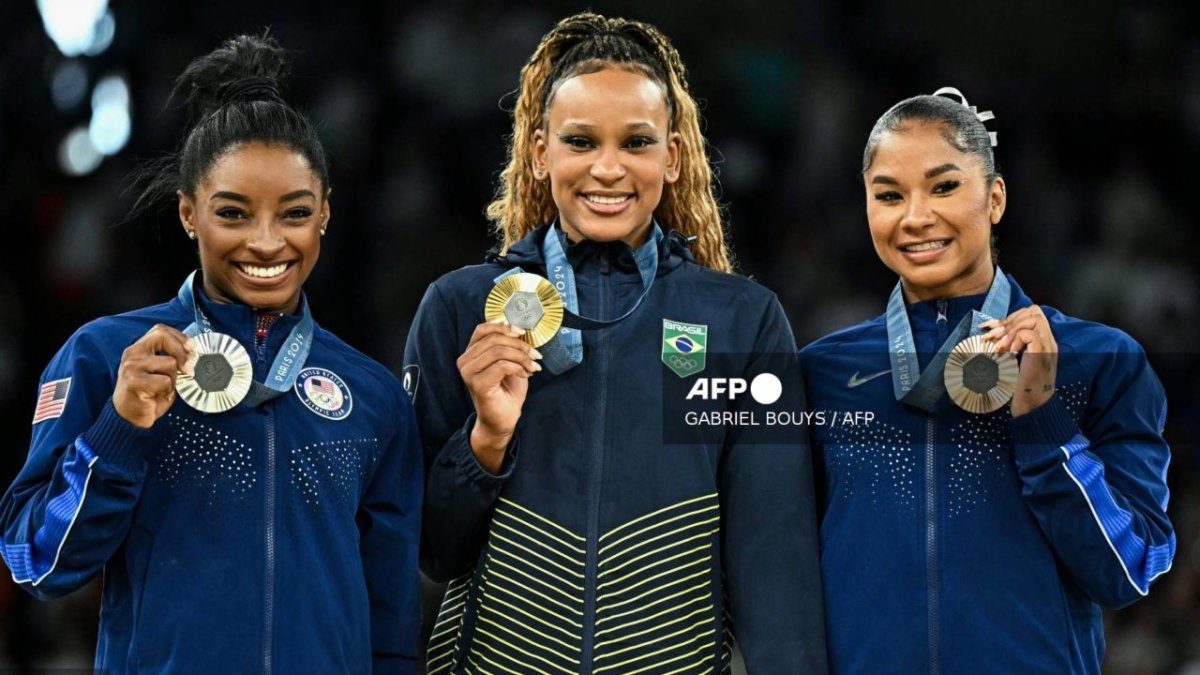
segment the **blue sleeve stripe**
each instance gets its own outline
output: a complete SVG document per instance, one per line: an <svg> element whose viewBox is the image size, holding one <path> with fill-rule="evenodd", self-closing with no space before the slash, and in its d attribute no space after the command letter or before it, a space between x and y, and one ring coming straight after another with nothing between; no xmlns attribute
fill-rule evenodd
<svg viewBox="0 0 1200 675"><path fill-rule="evenodd" d="M75 442L76 453L73 458L63 463L62 472L68 487L64 492L50 499L45 508L45 520L34 536L32 544L26 543L3 546L3 556L13 573L15 583L30 583L36 587L56 568L62 549L83 506L92 473L91 467L98 457L80 436Z"/></svg>
<svg viewBox="0 0 1200 675"><path fill-rule="evenodd" d="M1091 446L1088 439L1080 433L1078 433L1060 447L1068 461Z"/></svg>
<svg viewBox="0 0 1200 675"><path fill-rule="evenodd" d="M1063 452L1073 456L1063 466L1068 475L1080 489L1104 537L1116 556L1127 578L1141 596L1147 595L1150 583L1156 578L1170 569L1175 550L1175 537L1173 532L1166 543L1151 547L1132 529L1133 517L1131 513L1117 505L1104 479L1104 468L1101 462L1080 450L1073 453L1064 445Z"/></svg>

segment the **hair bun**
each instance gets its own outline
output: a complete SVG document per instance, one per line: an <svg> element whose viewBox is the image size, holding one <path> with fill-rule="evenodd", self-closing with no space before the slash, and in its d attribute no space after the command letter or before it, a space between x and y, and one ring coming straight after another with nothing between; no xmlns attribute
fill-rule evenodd
<svg viewBox="0 0 1200 675"><path fill-rule="evenodd" d="M289 70L285 51L275 39L265 34L261 36L241 35L230 39L214 51L193 61L177 79L174 95L182 96L189 114L194 121L227 104L262 100L281 102L280 87Z"/></svg>

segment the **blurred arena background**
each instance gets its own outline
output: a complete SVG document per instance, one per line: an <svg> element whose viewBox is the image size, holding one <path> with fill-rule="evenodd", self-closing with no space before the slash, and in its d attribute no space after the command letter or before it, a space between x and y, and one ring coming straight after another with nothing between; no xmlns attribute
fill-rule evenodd
<svg viewBox="0 0 1200 675"><path fill-rule="evenodd" d="M876 116L903 97L953 84L982 109L996 112L997 162L1009 185L1009 210L997 231L1002 262L1036 301L1125 329L1143 344L1169 395L1168 439L1173 447L1171 515L1179 538L1174 568L1141 603L1108 616L1108 674L1200 674L1200 357L1200 221L1196 205L1200 143L1200 25L1184 2L895 3L882 0L652 3L596 0L592 10L655 22L674 40L690 70L694 93L701 99L740 270L780 293L800 344L881 311L894 281L876 257L868 235L859 173L863 143ZM122 224L131 200L121 189L135 162L171 151L182 134L182 111L165 107L174 74L227 37L266 28L296 54L288 99L309 112L322 131L333 173L333 217L320 264L307 287L318 321L398 372L409 322L426 285L445 271L480 260L491 242L482 212L504 158L504 136L520 66L555 20L589 5L566 2L489 3L471 0L364 2L210 0L192 3L91 0L8 0L0 5L0 412L0 482L6 487L24 461L39 373L56 349L85 320L167 300L196 261L171 204L139 221ZM35 603L4 576L0 584L0 673L91 666L97 617L95 585L54 603Z"/></svg>

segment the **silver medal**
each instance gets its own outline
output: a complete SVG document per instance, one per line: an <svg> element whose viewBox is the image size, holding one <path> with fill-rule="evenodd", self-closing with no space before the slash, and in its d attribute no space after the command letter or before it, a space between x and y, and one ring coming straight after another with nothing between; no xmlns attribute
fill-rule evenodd
<svg viewBox="0 0 1200 675"><path fill-rule="evenodd" d="M213 332L199 334L193 338L198 348L192 362L194 375L179 373L176 378L176 389L181 399L190 406L205 413L217 413L226 411L238 405L246 396L253 380L253 368L251 360L245 348L229 335Z"/></svg>

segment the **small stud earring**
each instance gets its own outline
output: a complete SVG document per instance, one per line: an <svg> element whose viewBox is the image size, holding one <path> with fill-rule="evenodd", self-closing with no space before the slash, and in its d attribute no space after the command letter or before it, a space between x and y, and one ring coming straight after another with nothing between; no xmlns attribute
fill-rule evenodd
<svg viewBox="0 0 1200 675"><path fill-rule="evenodd" d="M323 226L320 230L320 236L325 236L326 232L326 228L324 227Z"/></svg>
<svg viewBox="0 0 1200 675"><path fill-rule="evenodd" d="M666 174L667 179L671 180L675 180L676 175L674 171L671 171Z"/></svg>
<svg viewBox="0 0 1200 675"><path fill-rule="evenodd" d="M196 234L194 230L192 229L187 229L186 231L187 235L190 240L195 240L196 238Z"/></svg>

